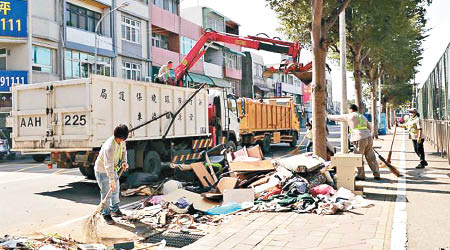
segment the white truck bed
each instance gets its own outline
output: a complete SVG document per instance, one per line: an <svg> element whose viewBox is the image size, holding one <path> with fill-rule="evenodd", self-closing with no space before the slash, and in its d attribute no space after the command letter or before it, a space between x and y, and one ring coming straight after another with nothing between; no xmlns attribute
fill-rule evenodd
<svg viewBox="0 0 450 250"><path fill-rule="evenodd" d="M121 123L133 128L159 115L169 111L175 113L178 109L196 90L193 89L93 75L89 78L16 86L12 88L13 104L11 115L13 126L12 141L14 151L33 152L80 151L100 147L105 140L112 135L114 127ZM208 136L208 95L206 90L201 90L186 106L178 115L168 133L166 138ZM164 117L137 130L131 134L128 140L142 140L161 139L170 123L171 117Z"/></svg>

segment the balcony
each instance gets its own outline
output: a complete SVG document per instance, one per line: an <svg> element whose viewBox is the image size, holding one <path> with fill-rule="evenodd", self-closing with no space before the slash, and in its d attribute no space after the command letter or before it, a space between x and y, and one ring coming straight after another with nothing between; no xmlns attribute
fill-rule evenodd
<svg viewBox="0 0 450 250"><path fill-rule="evenodd" d="M167 63L170 59L176 67L179 64L180 60L180 55L179 53L164 49L152 46L152 51L151 49L152 55L152 60L153 64L159 65L163 65L167 64Z"/></svg>
<svg viewBox="0 0 450 250"><path fill-rule="evenodd" d="M158 7L153 4L151 4L151 24L177 34L179 33L179 16L176 15Z"/></svg>
<svg viewBox="0 0 450 250"><path fill-rule="evenodd" d="M211 63L204 62L204 69L205 75L218 78L223 78L223 68L222 66Z"/></svg>
<svg viewBox="0 0 450 250"><path fill-rule="evenodd" d="M281 88L283 92L285 92L298 95L302 95L302 88L298 86L292 85L293 84L282 83L282 84Z"/></svg>
<svg viewBox="0 0 450 250"><path fill-rule="evenodd" d="M90 32L76 28L71 27L67 27L67 42L75 43L80 46L83 47L89 46L89 52L94 52L95 46L95 34L92 32ZM100 50L105 50L111 52L113 51L112 41L111 37L98 36L98 43L99 53L101 54ZM70 47L74 47L72 46L67 46ZM77 48L72 48L75 49Z"/></svg>
<svg viewBox="0 0 450 250"><path fill-rule="evenodd" d="M240 70L224 67L224 73L225 77L231 78L239 80L243 79L242 78L242 71Z"/></svg>

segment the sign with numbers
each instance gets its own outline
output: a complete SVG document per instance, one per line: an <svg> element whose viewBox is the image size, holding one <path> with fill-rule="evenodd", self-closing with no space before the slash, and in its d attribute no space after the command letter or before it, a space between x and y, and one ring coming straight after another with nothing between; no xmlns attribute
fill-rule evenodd
<svg viewBox="0 0 450 250"><path fill-rule="evenodd" d="M27 75L28 77L28 72L26 71L16 71L0 70L0 92L8 92L10 91L10 87L14 85L18 85L27 84L28 82Z"/></svg>
<svg viewBox="0 0 450 250"><path fill-rule="evenodd" d="M0 37L4 36L9 37L27 37L27 7L28 1L24 0L0 0Z"/></svg>

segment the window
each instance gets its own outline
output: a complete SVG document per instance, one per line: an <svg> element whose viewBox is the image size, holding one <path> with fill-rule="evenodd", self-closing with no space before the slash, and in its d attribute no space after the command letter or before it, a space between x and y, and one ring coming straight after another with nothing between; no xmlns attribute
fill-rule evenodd
<svg viewBox="0 0 450 250"><path fill-rule="evenodd" d="M128 41L136 43L140 43L140 22L131 19L126 17L122 17L122 39Z"/></svg>
<svg viewBox="0 0 450 250"><path fill-rule="evenodd" d="M33 46L32 51L32 61L33 63L32 68L34 71L38 71L50 73L52 72L52 50L48 48Z"/></svg>
<svg viewBox="0 0 450 250"><path fill-rule="evenodd" d="M264 69L263 71L263 68L264 66L260 64L255 63L254 65L253 63L253 75L257 77L262 77Z"/></svg>
<svg viewBox="0 0 450 250"><path fill-rule="evenodd" d="M225 23L224 18L214 13L208 13L207 18L206 27L218 32L225 32Z"/></svg>
<svg viewBox="0 0 450 250"><path fill-rule="evenodd" d="M292 75L287 75L287 81L288 79L287 83L293 85L294 84L293 77Z"/></svg>
<svg viewBox="0 0 450 250"><path fill-rule="evenodd" d="M84 8L73 5L74 4L67 3L66 14L66 22L67 26L79 28L88 31L95 32L95 28L101 17L101 14ZM102 28L100 24L98 33L102 35Z"/></svg>
<svg viewBox="0 0 450 250"><path fill-rule="evenodd" d="M180 53L184 55L187 55L192 48L193 48L196 43L196 41L192 39L185 37L182 36L180 39L181 40Z"/></svg>
<svg viewBox="0 0 450 250"><path fill-rule="evenodd" d="M152 36L152 46L165 49L168 49L168 36L160 35L162 34L153 33Z"/></svg>
<svg viewBox="0 0 450 250"><path fill-rule="evenodd" d="M7 49L5 48L1 48L0 51L0 70L6 70L7 68Z"/></svg>
<svg viewBox="0 0 450 250"><path fill-rule="evenodd" d="M123 61L122 70L122 77L127 79L136 80L141 80L141 64L130 62Z"/></svg>
<svg viewBox="0 0 450 250"><path fill-rule="evenodd" d="M157 6L162 9L166 10L174 14L178 14L178 10L177 12L178 7L177 2L179 0L152 0L153 4Z"/></svg>
<svg viewBox="0 0 450 250"><path fill-rule="evenodd" d="M66 79L80 78L88 77L90 73L94 73L95 58L93 54L90 54L73 50L65 50L65 75ZM97 58L97 74L107 76L111 76L111 58L107 57L99 56Z"/></svg>
<svg viewBox="0 0 450 250"><path fill-rule="evenodd" d="M225 53L225 66L228 68L240 70L241 68L241 57L238 55L229 53Z"/></svg>

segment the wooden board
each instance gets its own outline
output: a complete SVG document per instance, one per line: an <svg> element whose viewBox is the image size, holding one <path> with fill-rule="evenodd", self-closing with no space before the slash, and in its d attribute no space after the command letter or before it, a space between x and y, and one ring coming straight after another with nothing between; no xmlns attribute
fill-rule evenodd
<svg viewBox="0 0 450 250"><path fill-rule="evenodd" d="M226 189L233 189L235 188L238 181L238 178L230 177L224 177L222 178L221 178L217 186L217 188L222 195L224 191Z"/></svg>
<svg viewBox="0 0 450 250"><path fill-rule="evenodd" d="M206 169L203 164L204 163L192 163L191 166L194 172L200 181L203 186L203 187L207 187L211 186L208 184L214 185L214 183L215 183L213 178Z"/></svg>
<svg viewBox="0 0 450 250"><path fill-rule="evenodd" d="M233 171L243 172L260 171L265 171L274 170L274 167L271 161L272 160L261 160L263 161L247 162L243 162L235 161L230 163L230 170Z"/></svg>
<svg viewBox="0 0 450 250"><path fill-rule="evenodd" d="M193 203L194 208L198 210L203 212L208 210L209 209L218 205L219 203L208 200L204 198L199 194L195 193L182 189L177 189L168 194L163 196L162 200L169 202L175 203L180 198L184 198L188 201L192 203Z"/></svg>

